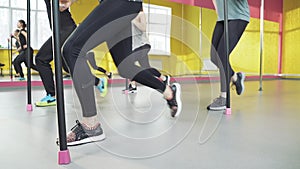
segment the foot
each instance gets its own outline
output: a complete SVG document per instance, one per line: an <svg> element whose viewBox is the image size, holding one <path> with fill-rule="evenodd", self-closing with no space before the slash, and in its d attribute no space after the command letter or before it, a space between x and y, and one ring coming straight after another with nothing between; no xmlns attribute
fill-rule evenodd
<svg viewBox="0 0 300 169"><path fill-rule="evenodd" d="M68 73L67 75L64 75L63 78L66 78L64 79L69 78L71 77Z"/></svg>
<svg viewBox="0 0 300 169"><path fill-rule="evenodd" d="M110 73L106 76L110 79L112 78L112 72L108 72Z"/></svg>
<svg viewBox="0 0 300 169"><path fill-rule="evenodd" d="M179 83L173 83L170 87L173 93L173 97L170 99L168 100L167 98L167 102L169 106L169 107L171 110L171 116L174 117L178 117L181 112L182 107L181 96L181 87Z"/></svg>
<svg viewBox="0 0 300 169"><path fill-rule="evenodd" d="M100 95L101 97L105 97L107 95L107 91L108 89L107 88L108 84L108 80L105 78L99 78L99 84L96 86L99 91L100 91Z"/></svg>
<svg viewBox="0 0 300 169"><path fill-rule="evenodd" d="M134 87L133 88L131 84L130 83L128 89L130 94L131 93L137 93L137 87L136 86Z"/></svg>
<svg viewBox="0 0 300 169"><path fill-rule="evenodd" d="M212 103L206 108L209 110L214 110L216 111L221 110L225 110L226 108L226 98L219 96L218 98L214 99L213 103Z"/></svg>
<svg viewBox="0 0 300 169"><path fill-rule="evenodd" d="M18 80L20 81L22 81L27 80L23 77L19 77Z"/></svg>
<svg viewBox="0 0 300 169"><path fill-rule="evenodd" d="M170 85L170 76L169 75L165 75L166 79L162 82L166 85Z"/></svg>
<svg viewBox="0 0 300 169"><path fill-rule="evenodd" d="M73 146L85 144L95 142L100 141L105 139L105 135L101 127L100 123L91 128L90 128L86 125L84 123L80 123L77 119L76 124L67 135L67 145L69 146Z"/></svg>
<svg viewBox="0 0 300 169"><path fill-rule="evenodd" d="M231 83L235 86L236 90L236 92L239 96L240 95L242 94L244 90L244 86L245 74L241 72L238 72L237 75L237 80Z"/></svg>
<svg viewBox="0 0 300 169"><path fill-rule="evenodd" d="M38 107L40 107L55 106L56 104L56 98L52 97L49 93L47 96L43 98L39 101L34 104Z"/></svg>

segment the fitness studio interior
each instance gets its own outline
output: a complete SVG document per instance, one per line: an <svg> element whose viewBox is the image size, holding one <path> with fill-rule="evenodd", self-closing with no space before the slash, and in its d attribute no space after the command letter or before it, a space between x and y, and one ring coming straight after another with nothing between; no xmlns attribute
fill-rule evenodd
<svg viewBox="0 0 300 169"><path fill-rule="evenodd" d="M41 169L187 169L300 169L300 112L297 106L300 102L300 0L1 0L0 5L1 22L0 27L0 101L1 107L0 120L1 126L0 169L18 169L22 168ZM133 48L138 41L143 47ZM145 66L142 61L149 63L151 67ZM142 48L152 46L144 50L136 50ZM119 41L113 41L119 38L124 38ZM130 36L124 34L130 32Z"/></svg>

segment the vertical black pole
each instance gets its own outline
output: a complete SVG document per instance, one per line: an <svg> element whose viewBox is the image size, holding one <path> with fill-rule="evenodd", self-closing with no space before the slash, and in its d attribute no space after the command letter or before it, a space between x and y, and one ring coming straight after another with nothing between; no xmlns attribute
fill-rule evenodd
<svg viewBox="0 0 300 169"><path fill-rule="evenodd" d="M27 70L27 100L28 102L27 107L27 111L32 111L31 96L31 58L31 37L30 39L31 33L31 28L30 17L31 19L30 12L30 0L27 0L27 63L28 61Z"/></svg>
<svg viewBox="0 0 300 169"><path fill-rule="evenodd" d="M10 49L9 62L9 70L11 81L12 79L13 76L12 75L12 55L13 57L12 48L12 35L10 38Z"/></svg>
<svg viewBox="0 0 300 169"><path fill-rule="evenodd" d="M227 110L226 108L226 114L231 114L230 97L230 80L229 63L229 43L228 26L228 1L226 0L224 0L224 31L225 49L226 59L224 70L226 70L227 71L223 71L227 74L226 83L227 92L226 101Z"/></svg>
<svg viewBox="0 0 300 169"><path fill-rule="evenodd" d="M259 85L259 91L262 91L263 89L262 81L263 79L263 75L262 77L263 71L263 49L264 33L264 0L261 0L260 15L260 68L259 72L260 76Z"/></svg>
<svg viewBox="0 0 300 169"><path fill-rule="evenodd" d="M59 7L59 0L52 0L52 12L53 38L53 51L55 66L55 74L56 86L57 106L58 126L59 138L59 142L60 150L58 154L58 163L61 164L69 164L70 162L70 156L69 152L67 148L66 129L65 120L64 96L63 88L62 67L60 41L60 32Z"/></svg>

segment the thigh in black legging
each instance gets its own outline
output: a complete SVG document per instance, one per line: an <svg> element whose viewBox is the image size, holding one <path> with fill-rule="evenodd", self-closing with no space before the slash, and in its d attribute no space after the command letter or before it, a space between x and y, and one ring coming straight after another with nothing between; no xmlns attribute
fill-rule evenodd
<svg viewBox="0 0 300 169"><path fill-rule="evenodd" d="M212 41L211 51L210 53L211 57L211 61L219 68L220 68L221 63L219 58L217 49L218 49L220 42L223 36L224 28L224 23L221 21L217 21L213 32Z"/></svg>
<svg viewBox="0 0 300 169"><path fill-rule="evenodd" d="M63 50L63 55L70 67L70 70L73 71L76 61L77 57L85 57L86 53L98 45L105 41L111 41L112 45L117 43L121 40L132 35L126 34L119 34L123 36L115 36L118 34L130 25L132 19L136 16L140 9L142 4L141 3L125 1L126 0L108 0L110 1L105 1L100 5L97 6L89 15L77 28L71 35L68 39L64 45Z"/></svg>

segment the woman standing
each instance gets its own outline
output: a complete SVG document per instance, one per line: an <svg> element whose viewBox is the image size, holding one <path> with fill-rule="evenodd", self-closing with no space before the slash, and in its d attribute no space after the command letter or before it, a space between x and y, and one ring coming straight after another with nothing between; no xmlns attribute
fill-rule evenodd
<svg viewBox="0 0 300 169"><path fill-rule="evenodd" d="M225 62L227 58L225 50L224 31L224 10L223 8L224 4L224 0L212 0L215 7L218 17L214 30L212 39L211 56L211 60L219 69L220 75L220 79L221 91L220 96L213 101L207 108L210 110L226 110L226 97L227 93L226 80L227 78L231 78L232 84L235 86L237 94L240 95L244 92L244 81L245 77L244 73L239 72L235 73L229 62L229 67L230 77L227 77L227 66ZM228 0L228 19L229 45L229 49L228 53L230 54L232 52L239 41L246 27L250 20L250 15L249 8L247 0Z"/></svg>

